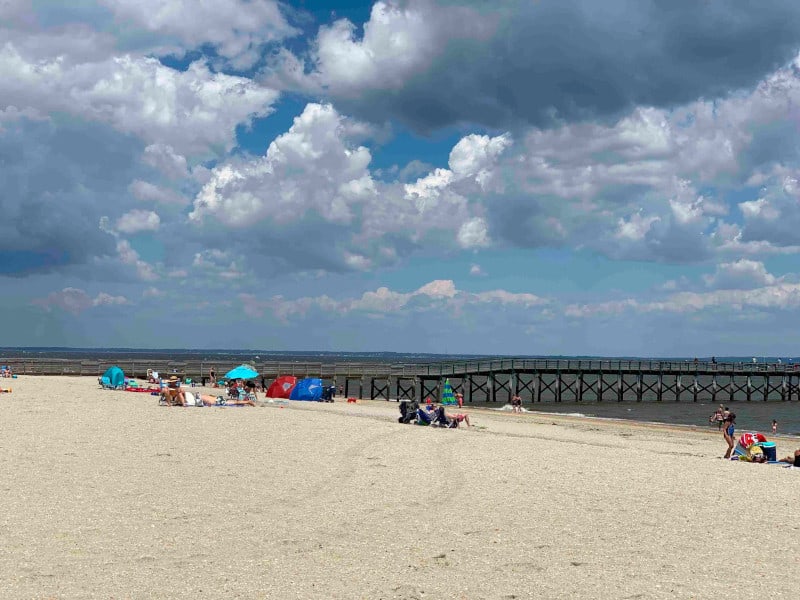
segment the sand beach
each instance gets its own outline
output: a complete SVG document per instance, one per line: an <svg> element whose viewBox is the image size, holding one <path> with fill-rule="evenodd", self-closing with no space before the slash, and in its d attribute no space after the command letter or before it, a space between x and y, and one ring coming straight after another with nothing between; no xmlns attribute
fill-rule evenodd
<svg viewBox="0 0 800 600"><path fill-rule="evenodd" d="M722 461L725 445L718 432L536 414L516 415L472 408L472 429L442 430L397 424L397 404L378 401L288 404L249 408L166 408L151 395L99 389L95 379L75 377L23 377L3 382L14 390L2 396L0 598L339 598L343 599L680 598L717 598L731 595L770 598L796 598L800 579L799 469ZM785 456L800 442L778 436L778 455Z"/></svg>

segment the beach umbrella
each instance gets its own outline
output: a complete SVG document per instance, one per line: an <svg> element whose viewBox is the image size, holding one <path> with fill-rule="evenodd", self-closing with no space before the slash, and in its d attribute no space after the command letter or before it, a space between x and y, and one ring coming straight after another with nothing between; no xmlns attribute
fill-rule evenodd
<svg viewBox="0 0 800 600"><path fill-rule="evenodd" d="M441 403L445 405L449 405L456 404L456 401L452 387L448 379L446 379L442 390Z"/></svg>
<svg viewBox="0 0 800 600"><path fill-rule="evenodd" d="M243 364L233 369L225 374L225 378L229 380L232 379L251 379L258 376L258 373L252 366Z"/></svg>

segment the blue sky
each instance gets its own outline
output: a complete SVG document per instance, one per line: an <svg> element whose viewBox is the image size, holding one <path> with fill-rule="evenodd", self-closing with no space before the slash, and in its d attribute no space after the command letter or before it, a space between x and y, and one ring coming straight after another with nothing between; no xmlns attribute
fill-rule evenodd
<svg viewBox="0 0 800 600"><path fill-rule="evenodd" d="M284 3L268 0L86 0L78 3L11 0L0 4L0 267L3 345L115 346L308 350L670 356L796 355L798 338L791 325L800 317L800 137L800 4L784 0L753 6L738 2L541 0L489 4L472 0Z"/></svg>

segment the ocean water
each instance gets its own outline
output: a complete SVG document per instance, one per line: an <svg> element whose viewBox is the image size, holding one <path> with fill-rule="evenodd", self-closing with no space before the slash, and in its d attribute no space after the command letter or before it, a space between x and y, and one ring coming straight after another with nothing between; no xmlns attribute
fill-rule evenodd
<svg viewBox="0 0 800 600"><path fill-rule="evenodd" d="M709 416L713 414L718 404L707 402L634 402L626 401L621 403L617 402L589 403L549 403L525 404L526 410L547 413L578 414L590 417L598 417L670 424L693 425L715 431L719 428L716 424L709 424ZM800 436L800 402L763 401L737 402L725 404L736 414L736 428L738 432L751 431L759 431L770 437L773 419L778 422L778 434Z"/></svg>

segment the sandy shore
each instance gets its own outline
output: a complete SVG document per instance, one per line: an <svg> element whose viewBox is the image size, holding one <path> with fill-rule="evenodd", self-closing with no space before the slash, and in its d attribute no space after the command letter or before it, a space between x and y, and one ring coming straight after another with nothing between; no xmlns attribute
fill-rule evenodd
<svg viewBox="0 0 800 600"><path fill-rule="evenodd" d="M376 599L449 598L716 598L731 596L796 599L800 582L800 539L797 506L800 470L719 460L725 446L719 433L542 415L514 415L482 410L470 410L474 429L442 430L396 424L397 404L382 402L304 404L250 408L165 408L151 395L99 390L92 378L24 377L2 383L14 392L0 395L2 404L0 598L305 598ZM793 450L792 441L778 439L779 456Z"/></svg>

